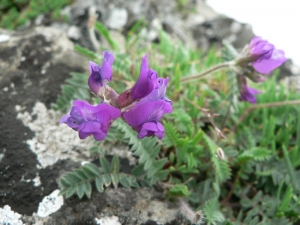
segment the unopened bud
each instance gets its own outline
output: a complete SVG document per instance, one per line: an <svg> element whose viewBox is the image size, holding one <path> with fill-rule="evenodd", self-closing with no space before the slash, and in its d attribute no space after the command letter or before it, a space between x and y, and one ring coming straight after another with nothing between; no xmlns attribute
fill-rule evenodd
<svg viewBox="0 0 300 225"><path fill-rule="evenodd" d="M221 149L223 148L218 147L217 149L217 153L216 151L218 157L222 160L225 160L226 158L226 156L223 150Z"/></svg>
<svg viewBox="0 0 300 225"><path fill-rule="evenodd" d="M194 223L192 224L196 224L201 225L204 221L205 218L203 212L200 210L195 212L195 216L192 222Z"/></svg>

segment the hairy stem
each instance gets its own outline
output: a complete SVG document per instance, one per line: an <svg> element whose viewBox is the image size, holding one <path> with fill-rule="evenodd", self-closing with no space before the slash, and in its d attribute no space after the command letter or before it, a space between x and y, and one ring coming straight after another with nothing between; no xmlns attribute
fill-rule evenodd
<svg viewBox="0 0 300 225"><path fill-rule="evenodd" d="M289 105L296 105L300 104L300 100L290 100L292 101L275 102L270 103L266 103L254 105L252 105L243 112L239 119L237 124L234 126L233 131L234 132L235 132L238 126L245 118L251 111L262 108L266 108L277 107Z"/></svg>
<svg viewBox="0 0 300 225"><path fill-rule="evenodd" d="M223 69L226 68L233 66L235 62L233 61L228 61L230 62L226 62L218 64L212 67L201 73L196 75L188 76L181 78L181 83L190 82L196 79L198 79L205 76L218 71Z"/></svg>

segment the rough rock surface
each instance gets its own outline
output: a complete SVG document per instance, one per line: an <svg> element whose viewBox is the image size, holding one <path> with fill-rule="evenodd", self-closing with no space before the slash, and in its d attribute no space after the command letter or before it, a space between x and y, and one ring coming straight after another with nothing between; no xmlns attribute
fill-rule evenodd
<svg viewBox="0 0 300 225"><path fill-rule="evenodd" d="M26 141L36 138L36 134L20 120L16 117L20 111L29 112L31 113L34 106L37 102L43 102L49 110L51 103L55 101L57 96L60 91L60 86L70 74L71 71L83 72L82 58L73 51L73 44L67 38L64 32L60 32L54 29L41 27L21 32L9 32L1 30L1 33L9 34L9 39L5 42L0 43L0 65L1 69L0 74L0 128L0 152L2 156L0 163L0 190L1 206L8 205L15 211L21 214L31 214L37 211L38 203L42 200L44 196L52 192L53 188L57 188L56 180L61 170L70 170L70 163L60 163L56 164L56 169L47 168L39 170L40 164L37 159L37 155L32 151ZM32 120L37 119L38 115L32 115ZM71 161L71 165L75 164Z"/></svg>

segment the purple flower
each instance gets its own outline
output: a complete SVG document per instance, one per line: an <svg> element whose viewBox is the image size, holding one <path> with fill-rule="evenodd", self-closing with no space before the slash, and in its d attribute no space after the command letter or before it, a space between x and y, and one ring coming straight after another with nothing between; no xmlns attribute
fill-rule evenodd
<svg viewBox="0 0 300 225"><path fill-rule="evenodd" d="M271 44L267 41L262 39L261 37L255 36L251 41L249 45L250 55L250 59L255 70L263 74L268 74L273 70L283 64L287 59L284 54L284 51L277 49Z"/></svg>
<svg viewBox="0 0 300 225"><path fill-rule="evenodd" d="M137 102L135 106L127 112L124 113L123 116L125 120L132 128L138 132L138 138L142 138L146 136L151 136L156 135L160 139L162 139L164 135L164 126L158 121L167 113L172 113L172 102L165 96L169 78L164 79L162 78L158 78L155 85L156 87L149 95Z"/></svg>
<svg viewBox="0 0 300 225"><path fill-rule="evenodd" d="M93 106L84 101L78 100L73 101L73 106L70 113L61 118L60 122L65 123L74 130L79 132L80 139L86 139L89 135L93 135L96 140L99 141L103 140L106 136L110 126L113 120L117 119L121 115L121 111L114 107L104 103L102 103L96 106Z"/></svg>
<svg viewBox="0 0 300 225"><path fill-rule="evenodd" d="M123 116L125 120L132 128L138 132L138 138L142 138L146 136L151 136L156 135L160 139L162 139L164 135L164 126L158 121L167 113L172 113L172 106L169 102L162 100L158 100L156 101L152 101L137 105L129 111L124 113Z"/></svg>
<svg viewBox="0 0 300 225"><path fill-rule="evenodd" d="M147 54L142 58L142 62L140 70L140 74L138 80L135 85L131 88L131 97L133 101L140 99L146 96L152 92L152 91L156 86L157 72L151 69L148 69L148 64L147 59L148 55Z"/></svg>
<svg viewBox="0 0 300 225"><path fill-rule="evenodd" d="M157 78L154 83L155 89L153 89L151 93L139 101L137 104L140 104L151 101L155 101L161 99L166 101L172 104L172 101L166 97L166 89L168 85L169 79L170 78L163 79L165 78Z"/></svg>
<svg viewBox="0 0 300 225"><path fill-rule="evenodd" d="M238 83L240 94L240 100L244 101L248 101L249 103L254 104L257 102L255 95L260 94L261 92L253 88L247 86L247 81L245 76L241 75L237 75Z"/></svg>
<svg viewBox="0 0 300 225"><path fill-rule="evenodd" d="M125 91L119 95L118 100L118 106L122 108L127 106L131 104L135 101L143 98L151 93L153 89L157 87L157 81L156 83L157 76L157 72L153 70L148 68L148 64L147 59L148 55L146 54L142 59L142 61L140 70L140 74L138 80L134 86L130 89Z"/></svg>
<svg viewBox="0 0 300 225"><path fill-rule="evenodd" d="M102 66L100 66L95 63L91 61L90 62L89 68L90 72L90 76L88 80L88 84L90 88L96 95L100 92L102 87L105 86L105 82L110 82L112 79L112 65L114 61L114 57L113 54L109 53L108 51L104 51L103 56L104 60L103 61Z"/></svg>

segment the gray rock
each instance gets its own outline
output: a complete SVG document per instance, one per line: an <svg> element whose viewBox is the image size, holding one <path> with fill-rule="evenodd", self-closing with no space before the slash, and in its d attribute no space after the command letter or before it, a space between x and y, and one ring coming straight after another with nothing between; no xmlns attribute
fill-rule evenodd
<svg viewBox="0 0 300 225"><path fill-rule="evenodd" d="M124 8L115 8L111 10L110 15L107 21L106 20L106 24L109 28L118 30L123 28L126 25L128 17L128 13L126 9Z"/></svg>
<svg viewBox="0 0 300 225"><path fill-rule="evenodd" d="M77 40L80 39L81 35L79 27L73 25L71 26L70 26L67 32L68 37L73 40Z"/></svg>

